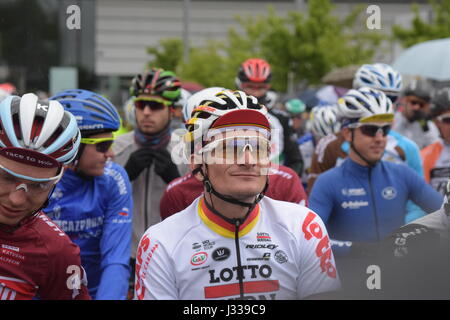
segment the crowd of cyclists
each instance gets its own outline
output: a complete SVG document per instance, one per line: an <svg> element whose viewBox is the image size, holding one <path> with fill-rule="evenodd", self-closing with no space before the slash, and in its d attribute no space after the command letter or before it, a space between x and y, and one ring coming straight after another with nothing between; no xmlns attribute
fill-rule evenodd
<svg viewBox="0 0 450 320"><path fill-rule="evenodd" d="M413 298L449 297L449 283L445 279L445 268L449 266L448 244L450 225L450 88L434 90L424 78L403 83L401 75L388 64L363 64L354 75L353 88L335 90L333 98L309 106L298 97L280 95L271 89L272 70L268 62L258 57L243 61L237 71L234 88L213 87L194 92L183 90L181 80L172 71L154 68L136 75L131 81L129 98L124 107L125 118L121 119L117 107L99 93L75 88L60 92L45 100L32 93L19 93L10 88L0 88L0 299L86 299L109 300L142 299L279 299L376 297L367 285L367 266L381 266L386 283L379 293L382 298Z"/></svg>

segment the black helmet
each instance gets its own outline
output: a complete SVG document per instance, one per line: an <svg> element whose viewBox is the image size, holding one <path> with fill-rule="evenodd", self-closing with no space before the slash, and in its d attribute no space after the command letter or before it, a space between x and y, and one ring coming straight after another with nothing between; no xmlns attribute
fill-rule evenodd
<svg viewBox="0 0 450 320"><path fill-rule="evenodd" d="M178 101L181 95L181 83L174 73L170 71L166 71L162 69L155 69L139 74L133 78L132 83L130 88L130 92L131 96L137 96L141 94L148 94L152 95L159 96L167 100L174 102Z"/></svg>

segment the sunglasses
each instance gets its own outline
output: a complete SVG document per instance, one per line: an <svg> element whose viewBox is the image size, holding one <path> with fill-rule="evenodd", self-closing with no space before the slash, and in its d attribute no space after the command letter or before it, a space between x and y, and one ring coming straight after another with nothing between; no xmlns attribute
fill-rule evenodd
<svg viewBox="0 0 450 320"><path fill-rule="evenodd" d="M155 98L137 98L133 100L135 107L140 110L144 110L147 107L149 107L151 111L156 111L165 109L166 107L170 107L172 104L172 102L166 100Z"/></svg>
<svg viewBox="0 0 450 320"><path fill-rule="evenodd" d="M199 152L208 155L209 159L206 160L225 160L227 164L241 163L245 163L244 156L245 152L249 152L253 159L256 159L256 162L269 162L270 156L270 141L264 137L256 136L235 136L226 138L214 140L201 149ZM216 163L223 163L222 161L218 162Z"/></svg>
<svg viewBox="0 0 450 320"><path fill-rule="evenodd" d="M30 196L35 196L39 194L50 190L61 178L65 170L61 169L59 174L56 176L48 178L36 178L19 174L15 172L0 165L0 184L1 188L12 191L13 189L17 190L22 189Z"/></svg>
<svg viewBox="0 0 450 320"><path fill-rule="evenodd" d="M241 86L243 89L260 90L265 90L270 88L270 85L266 83L242 83Z"/></svg>
<svg viewBox="0 0 450 320"><path fill-rule="evenodd" d="M111 147L114 141L114 137L109 137L107 138L83 138L79 141L84 144L94 144L96 148L96 152L97 151L101 153L106 153Z"/></svg>
<svg viewBox="0 0 450 320"><path fill-rule="evenodd" d="M436 119L443 123L448 124L450 124L450 115L448 114L446 115L442 115L437 117Z"/></svg>
<svg viewBox="0 0 450 320"><path fill-rule="evenodd" d="M415 105L419 105L420 108L422 108L427 104L423 101L414 99L409 99L408 98L407 103L413 106Z"/></svg>
<svg viewBox="0 0 450 320"><path fill-rule="evenodd" d="M350 125L349 128L359 128L361 132L362 133L367 136L371 137L375 137L378 133L379 132L381 132L383 137L387 136L389 133L391 129L391 125L383 125L381 126L373 124L357 124L353 125Z"/></svg>

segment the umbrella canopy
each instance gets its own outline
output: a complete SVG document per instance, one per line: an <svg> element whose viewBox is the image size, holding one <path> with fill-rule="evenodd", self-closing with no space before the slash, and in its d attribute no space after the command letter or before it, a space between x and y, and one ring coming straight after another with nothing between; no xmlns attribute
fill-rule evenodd
<svg viewBox="0 0 450 320"><path fill-rule="evenodd" d="M328 73L322 78L322 82L326 84L349 89L352 89L353 80L354 76L360 65L350 65L342 68L334 69Z"/></svg>
<svg viewBox="0 0 450 320"><path fill-rule="evenodd" d="M450 38L443 39L433 40L417 44L404 51L395 61L392 66L402 74L419 76L440 81L446 80L450 80Z"/></svg>

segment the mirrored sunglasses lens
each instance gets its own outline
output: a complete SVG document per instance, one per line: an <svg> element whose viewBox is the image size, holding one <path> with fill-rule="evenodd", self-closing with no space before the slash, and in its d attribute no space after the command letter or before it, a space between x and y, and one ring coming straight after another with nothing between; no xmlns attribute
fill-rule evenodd
<svg viewBox="0 0 450 320"><path fill-rule="evenodd" d="M236 139L230 139L227 145L227 158L231 158L231 157L239 159L243 157L245 152L250 152L252 158L260 160L266 159L268 156L268 146L267 142L263 139L255 138L240 138Z"/></svg>

